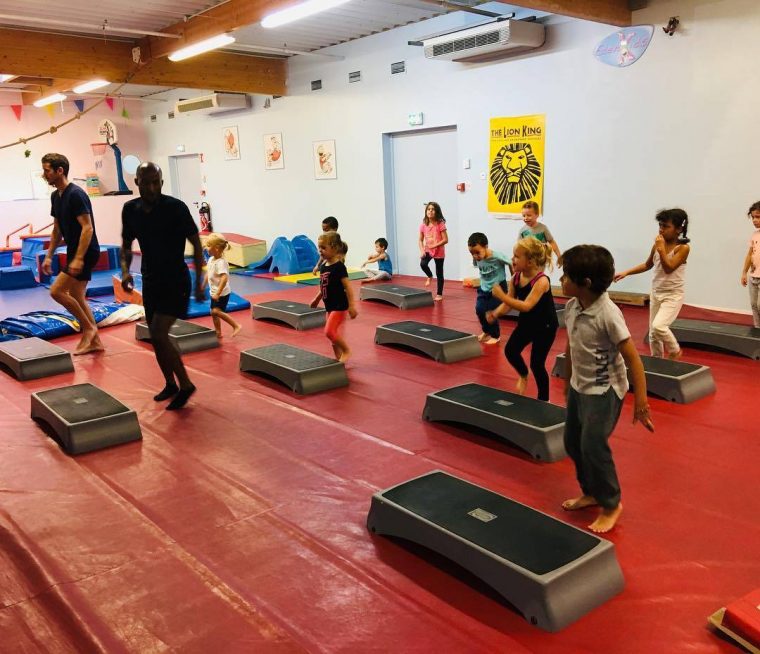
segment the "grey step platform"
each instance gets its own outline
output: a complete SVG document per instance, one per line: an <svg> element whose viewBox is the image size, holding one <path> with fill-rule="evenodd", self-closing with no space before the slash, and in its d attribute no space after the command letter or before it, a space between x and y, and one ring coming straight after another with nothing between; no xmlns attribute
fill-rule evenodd
<svg viewBox="0 0 760 654"><path fill-rule="evenodd" d="M690 403L716 392L716 386L710 368L706 366L656 357L641 355L642 364L644 368L648 393L676 403ZM559 354L556 359L552 372L552 376L559 377L565 377L565 354ZM628 378L632 386L632 381L629 373Z"/></svg>
<svg viewBox="0 0 760 654"><path fill-rule="evenodd" d="M550 462L557 461L567 456L563 442L566 408L546 402L475 383L469 383L430 393L427 397L422 417L429 421L444 421L460 423L484 429L527 452L535 459Z"/></svg>
<svg viewBox="0 0 760 654"><path fill-rule="evenodd" d="M344 364L335 360L303 349L284 344L276 344L252 349L241 352L239 366L241 371L266 374L278 380L299 394L308 394L341 387L349 385Z"/></svg>
<svg viewBox="0 0 760 654"><path fill-rule="evenodd" d="M32 337L12 341L0 342L0 363L9 370L17 379L22 381L34 379L70 372L74 370L71 354L62 348L36 337Z"/></svg>
<svg viewBox="0 0 760 654"><path fill-rule="evenodd" d="M707 345L740 354L756 360L760 360L760 329L749 326L699 320L678 319L673 322L670 328L679 343Z"/></svg>
<svg viewBox="0 0 760 654"><path fill-rule="evenodd" d="M180 353L185 354L214 348L220 345L214 329L183 320L178 319L172 326L169 333L170 339L177 347ZM144 321L136 324L135 339L141 341L150 341L150 332L148 326Z"/></svg>
<svg viewBox="0 0 760 654"><path fill-rule="evenodd" d="M360 291L360 300L376 300L392 304L402 309L410 309L429 306L434 304L432 293L423 289L402 286L390 283L382 284L363 284Z"/></svg>
<svg viewBox="0 0 760 654"><path fill-rule="evenodd" d="M377 493L373 496L367 522L368 529L374 533L401 538L423 546L453 561L489 585L519 611L532 624L552 633L560 630L622 591L625 582L611 542L560 521L537 510L441 471L435 471Z"/></svg>
<svg viewBox="0 0 760 654"><path fill-rule="evenodd" d="M289 325L297 330L306 330L321 327L326 324L326 311L322 308L312 308L307 304L283 300L276 300L252 304L252 315L254 319L269 319L284 323Z"/></svg>
<svg viewBox="0 0 760 654"><path fill-rule="evenodd" d="M89 383L85 383L38 392L31 395L31 417L46 423L52 428L65 451L70 454L79 454L141 439L141 431L135 411L130 409L108 393Z"/></svg>
<svg viewBox="0 0 760 654"><path fill-rule="evenodd" d="M403 321L377 326L375 336L375 344L390 344L403 345L423 352L438 362L449 363L477 357L482 355L481 347L474 335L430 324L413 321Z"/></svg>

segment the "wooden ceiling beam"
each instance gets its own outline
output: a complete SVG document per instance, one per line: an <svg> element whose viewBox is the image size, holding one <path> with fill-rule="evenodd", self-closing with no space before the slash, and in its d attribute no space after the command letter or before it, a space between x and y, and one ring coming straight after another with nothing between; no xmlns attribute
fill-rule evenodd
<svg viewBox="0 0 760 654"><path fill-rule="evenodd" d="M50 84L29 83L26 90L35 90L35 93L23 93L23 105L31 105L36 101L44 97L57 93L65 93L70 90L75 86L83 82L82 80L66 79L57 79L53 80L49 80Z"/></svg>
<svg viewBox="0 0 760 654"><path fill-rule="evenodd" d="M99 78L115 83L125 82L136 68L132 58L132 44L94 39L81 39L76 37L37 32L26 32L0 28L0 69L12 71L18 75L82 81ZM282 95L286 94L286 63L284 59L258 57L222 52L212 52L181 62L170 62L166 59L148 59L128 81L137 84L204 89L234 92Z"/></svg>
<svg viewBox="0 0 760 654"><path fill-rule="evenodd" d="M182 39L170 39L154 37L148 37L145 41L149 46L152 57L164 57L181 48L222 33L233 31L260 21L267 15L281 9L300 4L301 0L228 0L228 1L186 21L181 21L161 30L163 32L181 35Z"/></svg>

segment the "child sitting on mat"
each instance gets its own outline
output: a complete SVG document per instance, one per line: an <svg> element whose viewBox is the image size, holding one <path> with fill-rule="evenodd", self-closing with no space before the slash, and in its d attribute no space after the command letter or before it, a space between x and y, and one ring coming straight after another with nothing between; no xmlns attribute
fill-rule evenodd
<svg viewBox="0 0 760 654"><path fill-rule="evenodd" d="M233 328L232 337L236 336L241 330L241 325L234 320L226 311L231 292L229 281L229 266L224 256L224 251L230 247L226 239L218 233L212 233L206 239L206 248L211 255L206 266L207 271L205 283L208 283L211 297L211 314L217 337L222 339L221 321L225 322Z"/></svg>
<svg viewBox="0 0 760 654"><path fill-rule="evenodd" d="M323 263L320 268L320 290L310 304L311 308L316 308L323 299L327 315L325 334L332 344L333 350L338 361L346 363L351 353L350 348L341 334L342 327L347 313L351 319L356 318L357 313L347 271L342 259L347 252L348 247L337 232L331 231L322 234L318 240L318 247Z"/></svg>
<svg viewBox="0 0 760 654"><path fill-rule="evenodd" d="M650 432L655 430L649 414L644 368L620 309L613 303L606 292L614 277L614 260L607 249L594 245L578 245L566 251L563 257L562 291L571 298L565 306L565 319L568 337L566 352L565 383L567 410L564 437L565 448L574 463L582 495L562 502L563 509L571 511L597 505L601 507L598 516L587 528L598 533L607 532L613 528L622 511L621 492L608 440L619 418L628 383L626 365L630 372L635 394L633 422L640 421Z"/></svg>
<svg viewBox="0 0 760 654"><path fill-rule="evenodd" d="M377 281L384 281L391 280L392 276L392 262L390 257L387 253L388 243L386 239L381 237L375 241L375 253L369 255L366 261L362 264L362 268L368 277L361 282L366 283ZM366 268L367 264L378 263L378 270Z"/></svg>

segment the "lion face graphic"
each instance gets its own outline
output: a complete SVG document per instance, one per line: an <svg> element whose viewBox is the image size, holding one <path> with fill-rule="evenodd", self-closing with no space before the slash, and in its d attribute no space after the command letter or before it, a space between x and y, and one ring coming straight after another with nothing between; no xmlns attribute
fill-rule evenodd
<svg viewBox="0 0 760 654"><path fill-rule="evenodd" d="M490 181L499 203L503 205L526 201L535 197L541 177L541 168L529 144L519 143L504 145L497 153L492 163L490 171Z"/></svg>

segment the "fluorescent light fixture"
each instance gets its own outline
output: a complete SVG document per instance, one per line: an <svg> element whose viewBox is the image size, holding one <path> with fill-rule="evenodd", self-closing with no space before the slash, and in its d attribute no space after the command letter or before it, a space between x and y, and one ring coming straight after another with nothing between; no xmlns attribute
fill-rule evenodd
<svg viewBox="0 0 760 654"><path fill-rule="evenodd" d="M303 3L266 16L261 22L262 27L267 28L274 28L312 15L336 7L350 0L308 0Z"/></svg>
<svg viewBox="0 0 760 654"><path fill-rule="evenodd" d="M169 60L176 62L228 45L235 42L235 38L227 34L221 34L214 37L198 42L194 44L178 50L168 56Z"/></svg>
<svg viewBox="0 0 760 654"><path fill-rule="evenodd" d="M0 83L4 83L16 78L17 77L16 75L6 74L1 74L0 72Z"/></svg>
<svg viewBox="0 0 760 654"><path fill-rule="evenodd" d="M38 100L33 103L35 107L41 107L57 102L65 100L67 96L60 93L56 93L49 96L42 98Z"/></svg>
<svg viewBox="0 0 760 654"><path fill-rule="evenodd" d="M103 80L92 80L92 81L84 83L80 85L73 88L73 93L78 94L82 94L90 92L97 89L101 88L110 84L110 82Z"/></svg>

